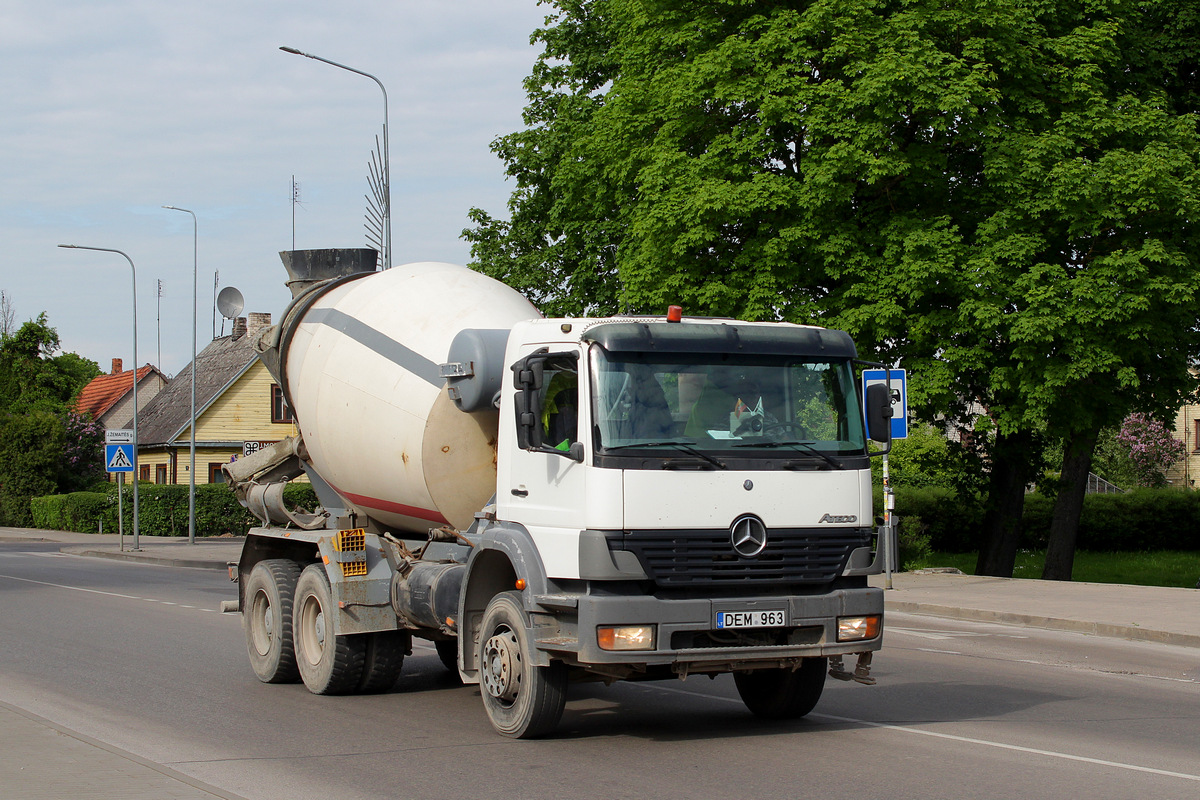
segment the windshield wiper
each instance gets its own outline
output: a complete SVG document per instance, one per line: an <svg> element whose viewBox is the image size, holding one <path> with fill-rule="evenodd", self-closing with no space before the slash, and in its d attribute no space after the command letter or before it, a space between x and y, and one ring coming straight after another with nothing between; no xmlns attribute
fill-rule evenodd
<svg viewBox="0 0 1200 800"><path fill-rule="evenodd" d="M675 440L664 440L661 441L638 442L604 447L608 450L613 450L670 446L678 448L707 462L721 469L727 469L727 465L722 461L694 447L693 443Z"/></svg>
<svg viewBox="0 0 1200 800"><path fill-rule="evenodd" d="M762 448L795 447L802 448L805 454L817 457L823 460L834 469L843 470L844 466L841 462L814 447L814 442L794 440L785 440L783 441L747 442L732 445L736 448Z"/></svg>

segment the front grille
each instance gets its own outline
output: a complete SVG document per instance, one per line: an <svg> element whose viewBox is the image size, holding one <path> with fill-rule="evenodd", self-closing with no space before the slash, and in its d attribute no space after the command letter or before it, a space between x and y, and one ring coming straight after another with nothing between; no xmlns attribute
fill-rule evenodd
<svg viewBox="0 0 1200 800"><path fill-rule="evenodd" d="M727 587L772 585L827 584L840 577L853 550L870 544L870 529L769 529L767 546L754 558L743 558L733 550L728 529L670 530L634 530L608 540L609 549L634 552L649 577L660 587L669 588Z"/></svg>
<svg viewBox="0 0 1200 800"><path fill-rule="evenodd" d="M824 634L824 628L820 626L807 626L796 628L754 629L735 631L679 631L672 634L671 641L672 649L751 648L810 645L819 644Z"/></svg>

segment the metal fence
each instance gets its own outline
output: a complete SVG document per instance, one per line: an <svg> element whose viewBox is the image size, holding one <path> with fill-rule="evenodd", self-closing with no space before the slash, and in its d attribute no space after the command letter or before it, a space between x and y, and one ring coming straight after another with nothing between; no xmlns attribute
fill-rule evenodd
<svg viewBox="0 0 1200 800"><path fill-rule="evenodd" d="M1087 494L1104 493L1125 493L1125 490L1093 473L1089 473L1087 487Z"/></svg>

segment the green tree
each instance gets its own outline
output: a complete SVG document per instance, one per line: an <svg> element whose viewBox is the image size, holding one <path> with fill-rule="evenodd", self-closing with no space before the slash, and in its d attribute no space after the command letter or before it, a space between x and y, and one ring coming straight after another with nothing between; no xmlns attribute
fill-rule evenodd
<svg viewBox="0 0 1200 800"><path fill-rule="evenodd" d="M90 380L100 374L99 365L74 353L60 353L60 342L56 330L49 326L44 312L35 319L22 324L14 333L0 336L0 409L22 413L33 410L61 413L66 411L71 401Z"/></svg>
<svg viewBox="0 0 1200 800"><path fill-rule="evenodd" d="M509 220L498 220L482 209L472 208L468 215L477 227L463 231L480 270L524 292L545 313L553 315L602 314L618 310L619 280L616 267L616 246L624 235L623 223L610 212L621 202L619 193L605 183L591 183L584 172L573 169L577 138L590 127L617 69L610 50L614 42L605 0L558 0L555 23L533 33L531 40L544 48L525 84L528 100L523 117L527 129L495 139L491 148L505 161L507 173L517 185L508 204Z"/></svg>
<svg viewBox="0 0 1200 800"><path fill-rule="evenodd" d="M931 488L952 489L966 497L975 497L981 488L977 483L972 484L971 479L977 471L977 466L971 463L971 452L958 443L948 439L942 431L929 424L918 424L910 427L907 438L895 441L889 456L889 473L891 485L898 487ZM879 463L875 462L872 467L878 476L881 469Z"/></svg>
<svg viewBox="0 0 1200 800"><path fill-rule="evenodd" d="M10 333L0 332L0 525L32 525L29 503L31 497L77 488L96 478L100 463L99 440L95 425L70 412L70 403L92 378L100 374L98 365L73 353L61 353L57 332L49 326L44 313Z"/></svg>
<svg viewBox="0 0 1200 800"><path fill-rule="evenodd" d="M31 498L56 493L61 469L65 432L64 422L53 413L36 410L23 414L0 411L0 525L28 527L32 525Z"/></svg>
<svg viewBox="0 0 1200 800"><path fill-rule="evenodd" d="M1036 476L1044 440L1065 440L1064 477L1072 488L1089 462L1097 432L1137 407L1177 404L1187 384L1187 357L1197 352L1199 134L1186 94L1195 95L1194 55L1169 42L1145 3L1130 1L959 0L756 2L737 0L600 0L557 4L559 12L536 37L549 45L528 83L530 129L498 140L496 148L518 180L506 224L477 213L478 227L467 233L480 269L529 289L552 312L559 308L655 310L680 299L693 312L844 326L879 360L902 358L914 379L910 399L922 418L968 421L972 407L985 407L994 433L986 438L990 483L977 572L1010 576L1016 552L1025 487ZM1060 492L1059 554L1073 554L1072 492Z"/></svg>

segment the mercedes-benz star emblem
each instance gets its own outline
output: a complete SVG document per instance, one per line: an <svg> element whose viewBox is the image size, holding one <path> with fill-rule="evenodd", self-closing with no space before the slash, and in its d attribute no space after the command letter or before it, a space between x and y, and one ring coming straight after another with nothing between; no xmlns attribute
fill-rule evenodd
<svg viewBox="0 0 1200 800"><path fill-rule="evenodd" d="M735 520L731 526L731 543L734 550L741 556L745 558L752 558L761 553L767 544L767 531L763 522L758 518L752 515L743 515Z"/></svg>

